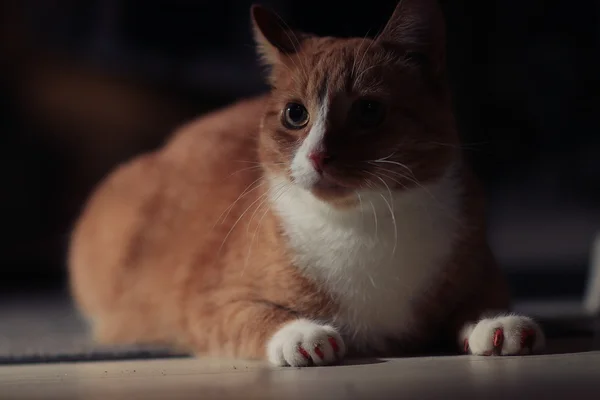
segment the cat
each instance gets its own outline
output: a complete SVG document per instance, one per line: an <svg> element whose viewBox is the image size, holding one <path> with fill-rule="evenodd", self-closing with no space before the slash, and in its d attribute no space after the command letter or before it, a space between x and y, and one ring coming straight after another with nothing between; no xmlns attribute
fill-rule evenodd
<svg viewBox="0 0 600 400"><path fill-rule="evenodd" d="M265 360L280 366L332 365L346 356L367 355L388 356L426 352L441 344L474 355L517 355L542 350L545 339L539 324L527 316L509 314L508 289L486 241L483 195L462 156L445 73L445 29L442 13L436 0L402 0L375 39L321 37L293 30L271 11L255 4L250 10L259 55L269 70L270 92L211 113L180 128L160 150L140 156L116 169L93 193L73 231L69 260L72 293L98 340L107 343L160 343L188 350L194 354Z"/></svg>

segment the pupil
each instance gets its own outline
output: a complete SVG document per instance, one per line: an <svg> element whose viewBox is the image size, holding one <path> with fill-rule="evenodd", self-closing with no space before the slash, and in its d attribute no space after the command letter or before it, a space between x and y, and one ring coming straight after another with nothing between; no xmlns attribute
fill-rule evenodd
<svg viewBox="0 0 600 400"><path fill-rule="evenodd" d="M294 105L290 107L289 114L290 118L295 122L297 122L302 121L303 117L303 110L301 106L297 105Z"/></svg>
<svg viewBox="0 0 600 400"><path fill-rule="evenodd" d="M360 100L354 104L355 106L357 122L361 127L367 129L372 128L376 126L382 121L384 114L384 110L381 103L376 101L366 100Z"/></svg>
<svg viewBox="0 0 600 400"><path fill-rule="evenodd" d="M367 102L363 103L363 113L367 114L371 114L375 112L376 112L377 108L375 104L372 102Z"/></svg>

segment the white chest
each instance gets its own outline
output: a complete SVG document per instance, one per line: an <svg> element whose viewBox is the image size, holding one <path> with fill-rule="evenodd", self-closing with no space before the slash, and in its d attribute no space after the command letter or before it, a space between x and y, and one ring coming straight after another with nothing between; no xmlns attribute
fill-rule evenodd
<svg viewBox="0 0 600 400"><path fill-rule="evenodd" d="M274 206L282 218L285 231L295 252L297 266L318 283L338 302L340 309L332 322L359 346L369 338L391 336L401 337L403 333L410 331L414 320L419 317L413 313L413 300L427 289L450 255L459 224L458 188L454 180L446 178L426 187L400 193L374 192L361 194L361 205L357 209L340 211L322 202L303 189L292 186L282 195L274 199Z"/></svg>

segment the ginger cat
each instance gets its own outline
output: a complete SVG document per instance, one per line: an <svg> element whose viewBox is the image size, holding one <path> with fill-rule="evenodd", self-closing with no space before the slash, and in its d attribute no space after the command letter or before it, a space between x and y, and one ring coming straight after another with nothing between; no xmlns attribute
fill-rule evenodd
<svg viewBox="0 0 600 400"><path fill-rule="evenodd" d="M253 5L251 13L259 53L270 68L271 92L205 116L180 129L162 149L123 164L99 186L87 205L73 233L69 264L73 294L99 341L111 343L159 343L184 347L195 354L265 359L276 365L305 366L335 363L347 354L392 356L431 350L444 343L477 355L507 355L542 349L545 339L539 326L529 317L501 313L508 311L507 289L486 242L482 195L461 155L445 74L445 40L443 16L435 0L402 0L376 39L318 37L292 30L267 9Z"/></svg>

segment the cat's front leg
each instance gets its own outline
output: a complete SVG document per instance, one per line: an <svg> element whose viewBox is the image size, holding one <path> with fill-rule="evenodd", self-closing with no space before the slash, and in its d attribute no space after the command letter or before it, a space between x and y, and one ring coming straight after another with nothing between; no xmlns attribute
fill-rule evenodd
<svg viewBox="0 0 600 400"><path fill-rule="evenodd" d="M463 326L458 335L459 344L463 347L465 353L476 355L513 355L530 354L534 352L538 352L544 348L545 344L545 338L541 327L532 319L525 316L509 314L480 319L477 323L468 323Z"/></svg>
<svg viewBox="0 0 600 400"><path fill-rule="evenodd" d="M199 355L209 354L217 356L229 356L250 359L267 359L272 365L297 367L332 364L344 357L346 350L345 343L336 329L328 325L300 318L284 308L272 305L267 302L249 301L235 301L218 307L218 311L214 311L208 314L198 312L199 308L196 308L188 322L192 350Z"/></svg>

